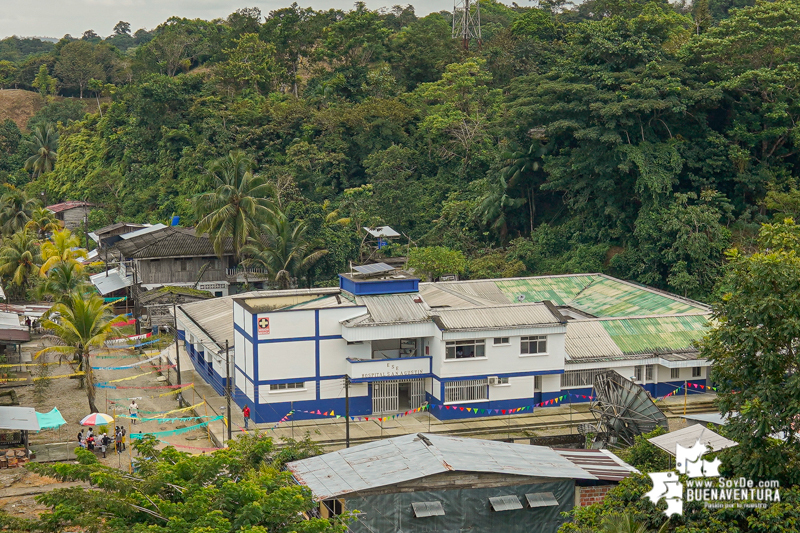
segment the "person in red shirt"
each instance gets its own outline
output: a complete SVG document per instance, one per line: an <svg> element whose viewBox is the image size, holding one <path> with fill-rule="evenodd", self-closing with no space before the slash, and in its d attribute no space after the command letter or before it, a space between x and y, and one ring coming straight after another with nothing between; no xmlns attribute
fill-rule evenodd
<svg viewBox="0 0 800 533"><path fill-rule="evenodd" d="M244 427L246 431L248 428L250 416L250 409L248 405L245 405L242 412L244 419Z"/></svg>

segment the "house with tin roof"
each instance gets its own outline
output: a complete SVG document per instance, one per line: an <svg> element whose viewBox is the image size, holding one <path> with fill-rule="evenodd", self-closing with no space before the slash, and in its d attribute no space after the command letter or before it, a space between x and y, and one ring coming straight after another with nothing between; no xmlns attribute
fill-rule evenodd
<svg viewBox="0 0 800 533"><path fill-rule="evenodd" d="M259 292L231 297L224 302L197 302L177 307L179 329L188 353L220 392L226 383L224 345L234 353L230 361L236 403L250 406L254 422L276 421L292 410L299 419L320 416L329 411L344 415L347 395L351 417L401 413L428 405L438 419L504 415L510 410L558 401L585 402L593 395L594 376L611 369L639 384L653 396L663 396L680 385L707 385L708 362L700 358L694 344L706 331L711 309L705 304L601 274L531 277L527 278L424 283L411 274L387 265L367 265L363 270L340 275L340 287Z"/></svg>
<svg viewBox="0 0 800 533"><path fill-rule="evenodd" d="M63 225L66 229L73 230L84 224L84 219L89 216L90 211L94 205L88 202L82 201L67 201L45 207L54 214L57 220L61 221Z"/></svg>
<svg viewBox="0 0 800 533"><path fill-rule="evenodd" d="M555 450L547 447L420 433L377 441L289 463L287 467L297 482L309 488L319 505L319 515L328 518L347 512L355 512L355 521L347 526L350 532L399 531L407 532L454 531L521 533L555 533L566 518L563 514L576 507L600 501L608 490L637 470L606 450Z"/></svg>

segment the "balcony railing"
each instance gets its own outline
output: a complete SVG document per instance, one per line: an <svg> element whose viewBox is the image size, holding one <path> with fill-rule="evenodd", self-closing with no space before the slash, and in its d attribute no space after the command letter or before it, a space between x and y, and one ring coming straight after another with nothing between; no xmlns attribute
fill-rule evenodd
<svg viewBox="0 0 800 533"><path fill-rule="evenodd" d="M265 269L261 268L249 267L238 267L234 268L230 268L226 269L226 273L227 277L242 277L240 278L249 277L263 279L269 277L269 272Z"/></svg>

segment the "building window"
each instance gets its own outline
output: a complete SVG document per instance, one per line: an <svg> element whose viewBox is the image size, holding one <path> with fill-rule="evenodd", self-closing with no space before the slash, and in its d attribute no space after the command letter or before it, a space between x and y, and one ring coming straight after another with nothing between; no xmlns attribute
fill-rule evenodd
<svg viewBox="0 0 800 533"><path fill-rule="evenodd" d="M480 380L467 380L461 381L445 382L445 403L453 403L469 401L488 400L488 388L486 379Z"/></svg>
<svg viewBox="0 0 800 533"><path fill-rule="evenodd" d="M509 378L507 377L501 377L497 378L497 384L500 385L508 385L509 383Z"/></svg>
<svg viewBox="0 0 800 533"><path fill-rule="evenodd" d="M592 369L590 370L579 370L567 371L562 374L561 383L562 388L579 387L583 387L585 388L593 386L595 377L606 372L606 369Z"/></svg>
<svg viewBox="0 0 800 533"><path fill-rule="evenodd" d="M521 354L526 355L530 355L547 354L547 336L529 336L521 338Z"/></svg>
<svg viewBox="0 0 800 533"><path fill-rule="evenodd" d="M542 376L534 376L534 392L542 392Z"/></svg>
<svg viewBox="0 0 800 533"><path fill-rule="evenodd" d="M645 381L650 382L654 381L654 365L646 365L645 368Z"/></svg>
<svg viewBox="0 0 800 533"><path fill-rule="evenodd" d="M642 366L635 366L634 369L634 381L642 381L643 370Z"/></svg>
<svg viewBox="0 0 800 533"><path fill-rule="evenodd" d="M494 338L492 343L496 346L506 345L510 344L510 339L507 337L503 337L499 338Z"/></svg>
<svg viewBox="0 0 800 533"><path fill-rule="evenodd" d="M679 379L680 377L680 369L678 368L674 368L670 369L670 378L673 379Z"/></svg>
<svg viewBox="0 0 800 533"><path fill-rule="evenodd" d="M485 357L485 340L465 340L463 341L451 341L446 343L446 359L482 358Z"/></svg>
<svg viewBox="0 0 800 533"><path fill-rule="evenodd" d="M305 389L305 382L289 382L291 383L269 384L270 391L277 391L297 389Z"/></svg>
<svg viewBox="0 0 800 533"><path fill-rule="evenodd" d="M700 367L693 367L692 370L692 377L694 378L698 377L702 377L702 368Z"/></svg>

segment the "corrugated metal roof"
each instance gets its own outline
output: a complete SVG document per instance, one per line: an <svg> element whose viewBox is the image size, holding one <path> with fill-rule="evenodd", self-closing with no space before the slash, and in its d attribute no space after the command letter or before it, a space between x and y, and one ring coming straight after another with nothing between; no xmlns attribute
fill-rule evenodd
<svg viewBox="0 0 800 533"><path fill-rule="evenodd" d="M455 331L483 330L492 329L511 329L529 326L561 325L557 318L552 314L543 303L530 304L460 309L440 309L435 312L439 317L441 323L446 330Z"/></svg>
<svg viewBox="0 0 800 533"><path fill-rule="evenodd" d="M397 294L381 295L361 296L356 299L356 303L366 305L369 317L368 321L372 324L388 324L403 323L426 322L430 320L425 304L414 302L420 295L413 293L407 294Z"/></svg>
<svg viewBox="0 0 800 533"><path fill-rule="evenodd" d="M211 257L216 255L213 245L207 234L197 235L194 228L164 227L157 230L141 233L142 230L123 235L123 240L113 246L126 257L131 258L198 257ZM227 239L224 245L224 253L228 254L232 253L231 240ZM140 234L132 237L136 233Z"/></svg>
<svg viewBox="0 0 800 533"><path fill-rule="evenodd" d="M504 303L528 303L549 300L556 305L572 307L596 317L613 317L659 315L687 313L707 313L710 309L703 304L661 291L601 274L576 274L574 275L548 276L420 284L420 291L427 291L426 300L435 298L433 290L437 288L455 294L477 297L482 300L478 305L484 305L488 302Z"/></svg>
<svg viewBox="0 0 800 533"><path fill-rule="evenodd" d="M555 449L553 450L577 466L587 471L601 480L614 481L619 481L631 475L631 473L638 473L637 469L621 460L614 454L607 450L583 449Z"/></svg>
<svg viewBox="0 0 800 533"><path fill-rule="evenodd" d="M487 306L497 306L498 302L491 300L466 292L458 290L457 286L449 283L439 283L435 284L420 284L420 293L430 307L442 307L463 308ZM499 304L507 304L507 301L503 301Z"/></svg>
<svg viewBox="0 0 800 533"><path fill-rule="evenodd" d="M299 482L309 487L317 501L391 485L450 471L494 473L520 476L595 480L595 476L580 468L550 448L475 439L427 434L412 434L369 443L290 463L286 466Z"/></svg>
<svg viewBox="0 0 800 533"><path fill-rule="evenodd" d="M92 207L95 205L88 202L82 201L66 201L61 203L50 205L45 208L53 213L57 213L71 209L83 207Z"/></svg>
<svg viewBox="0 0 800 533"><path fill-rule="evenodd" d="M582 321L572 320L567 322L567 329L565 339L565 350L569 360L575 361L606 360L617 360L625 358L625 354L617 345L600 322L594 320Z"/></svg>
<svg viewBox="0 0 800 533"><path fill-rule="evenodd" d="M108 271L108 275L104 272L90 276L90 281L102 295L108 294L132 285L132 277L124 277L119 273L119 268L115 268Z"/></svg>
<svg viewBox="0 0 800 533"><path fill-rule="evenodd" d="M499 280L480 280L482 281L458 282L450 282L438 284L443 287L457 292L467 296L472 296L478 298L484 302L498 304L516 303L510 299L499 287ZM533 300L537 302L542 300Z"/></svg>
<svg viewBox="0 0 800 533"><path fill-rule="evenodd" d="M601 276L595 280L569 302L570 305L590 314L601 317L616 317L646 315L660 315L697 312L709 312L708 307L692 303L679 297L609 277Z"/></svg>
<svg viewBox="0 0 800 533"><path fill-rule="evenodd" d="M599 321L618 347L626 354L659 353L690 349L693 343L701 338L706 333L708 326L708 317L701 315L690 315L686 316L673 316L630 318L615 320L605 320Z"/></svg>
<svg viewBox="0 0 800 533"><path fill-rule="evenodd" d="M726 438L707 428L702 425L693 425L662 435L648 439L648 441L661 449L674 456L676 455L676 447L678 443L685 448L689 448L694 446L698 442L705 446L710 447L715 452L739 445L736 442Z"/></svg>

